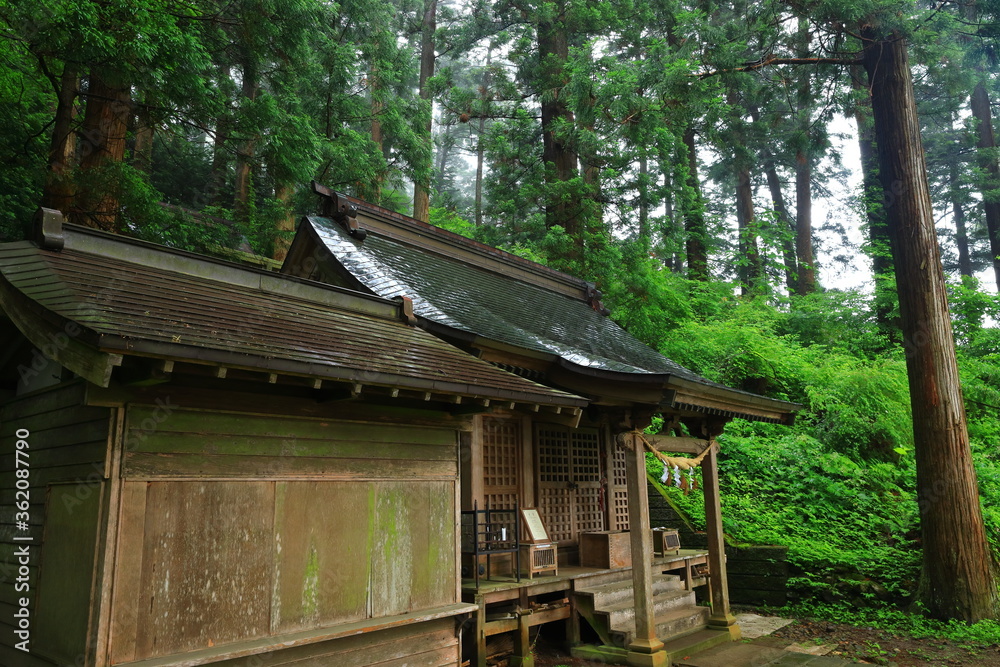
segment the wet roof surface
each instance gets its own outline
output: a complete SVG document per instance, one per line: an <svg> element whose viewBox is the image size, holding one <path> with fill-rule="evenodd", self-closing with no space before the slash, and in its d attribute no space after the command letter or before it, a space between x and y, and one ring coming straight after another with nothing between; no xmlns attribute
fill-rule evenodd
<svg viewBox="0 0 1000 667"><path fill-rule="evenodd" d="M375 294L385 297L406 296L413 300L415 314L441 324L488 339L557 356L572 364L586 368L632 374L668 374L705 383L709 382L668 359L634 338L612 320L591 308L587 302L467 262L403 243L370 230L364 241L355 240L337 223L327 218L309 217L308 221L322 242L345 268Z"/></svg>
<svg viewBox="0 0 1000 667"><path fill-rule="evenodd" d="M292 362L314 374L374 383L397 382L402 386L440 387L440 391L504 398L531 397L540 402L582 405L585 400L529 381L480 361L422 330L372 311L394 312L392 304L379 304L365 312L351 308L351 298L360 301L371 297L343 297L343 307L253 287L253 272L240 269L236 282L182 273L134 262L67 249L59 252L38 249L27 242L0 245L0 272L12 286L44 308L101 335L101 347L127 349L141 341L186 346L240 355L248 367L270 368L277 361ZM267 280L294 282L290 279L268 275Z"/></svg>

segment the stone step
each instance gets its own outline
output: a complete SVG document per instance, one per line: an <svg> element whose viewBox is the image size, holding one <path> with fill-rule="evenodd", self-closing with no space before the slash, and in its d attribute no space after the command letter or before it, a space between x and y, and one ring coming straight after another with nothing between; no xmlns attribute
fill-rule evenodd
<svg viewBox="0 0 1000 667"><path fill-rule="evenodd" d="M710 611L709 607L689 606L684 606L656 615L655 620L655 628L656 636L662 641L666 643L682 636L705 628ZM630 643L634 634L634 618L631 623L610 631L611 642L613 646L624 647Z"/></svg>
<svg viewBox="0 0 1000 667"><path fill-rule="evenodd" d="M653 616L658 618L671 611L679 608L695 606L695 592L681 589L664 591L654 596L653 603ZM634 627L635 611L634 601L630 599L625 601L595 609L595 615L602 615L607 617L610 630L616 630Z"/></svg>
<svg viewBox="0 0 1000 667"><path fill-rule="evenodd" d="M593 609L601 609L622 602L631 602L633 598L632 578L601 585L584 587L576 590L577 594L593 597ZM683 583L678 575L660 574L652 576L652 590L654 596L664 592L683 589Z"/></svg>
<svg viewBox="0 0 1000 667"><path fill-rule="evenodd" d="M665 642L664 650L668 653L672 664L687 659L691 656L721 644L730 643L730 634L728 630L701 629Z"/></svg>

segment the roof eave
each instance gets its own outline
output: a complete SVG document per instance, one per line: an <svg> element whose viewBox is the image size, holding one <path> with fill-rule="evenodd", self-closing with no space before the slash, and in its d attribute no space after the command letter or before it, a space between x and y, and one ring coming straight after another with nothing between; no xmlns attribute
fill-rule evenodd
<svg viewBox="0 0 1000 667"><path fill-rule="evenodd" d="M446 395L493 399L558 407L587 407L587 399L570 394L558 396L545 392L533 393L445 380L430 380L329 364L311 363L180 344L151 341L142 341L104 334L101 338L101 348L110 352L182 362L191 362L228 368L296 376L314 379L415 390Z"/></svg>
<svg viewBox="0 0 1000 667"><path fill-rule="evenodd" d="M698 382L667 373L628 373L583 366L559 357L556 365L564 372L603 382L596 387L610 388L615 382L644 389L657 399L647 401L651 404L658 403L658 408L697 412L727 417L778 423L791 424L801 405L737 390ZM626 396L633 399L636 394L630 390Z"/></svg>
<svg viewBox="0 0 1000 667"><path fill-rule="evenodd" d="M107 387L114 367L122 363L122 354L100 350L96 344L99 338L96 332L78 323L45 308L24 294L0 274L0 308L28 341L43 355L98 386Z"/></svg>

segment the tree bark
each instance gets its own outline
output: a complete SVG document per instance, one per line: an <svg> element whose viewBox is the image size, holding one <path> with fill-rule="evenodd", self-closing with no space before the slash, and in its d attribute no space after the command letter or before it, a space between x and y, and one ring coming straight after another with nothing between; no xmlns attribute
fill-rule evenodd
<svg viewBox="0 0 1000 667"><path fill-rule="evenodd" d="M780 180L776 168L775 160L766 145L762 150L763 164L767 183L776 217L781 229L781 241L785 274L786 287L791 294L796 292L799 274L796 255L795 238L795 230L784 198ZM760 119L759 109L754 105L748 105L748 110L754 123L759 123Z"/></svg>
<svg viewBox="0 0 1000 667"><path fill-rule="evenodd" d="M543 138L543 159L546 170L546 180L551 190L546 207L546 227L561 226L574 241L577 253L582 257L582 235L578 219L576 204L559 192L560 185L569 182L577 176L577 156L563 138L564 129L573 126L574 118L561 92L565 82L563 70L569 56L569 41L567 27L558 16L552 20L547 19L539 21L537 29L539 57L542 74L541 119Z"/></svg>
<svg viewBox="0 0 1000 667"><path fill-rule="evenodd" d="M249 222L251 208L252 170L253 160L256 152L257 136L252 134L245 138L237 152L234 179L233 215L235 220L241 223ZM242 85L242 93L244 101L250 103L256 100L259 89L256 71L251 67L244 67Z"/></svg>
<svg viewBox="0 0 1000 667"><path fill-rule="evenodd" d="M648 224L649 210L648 177L649 179L648 159L645 145L643 145L639 147L640 153L638 162L639 168L638 193L638 234L640 238L649 239L649 228Z"/></svg>
<svg viewBox="0 0 1000 667"><path fill-rule="evenodd" d="M979 166L986 176L981 190L990 246L990 252L998 291L1000 291L1000 169L995 152L997 146L993 126L990 99L983 82L978 82L971 97L971 107L972 113L977 122L977 147L979 151Z"/></svg>
<svg viewBox="0 0 1000 667"><path fill-rule="evenodd" d="M130 85L118 82L110 82L100 73L91 72L88 85L86 110L81 135L82 140L80 167L81 175L89 190L79 192L75 199L71 217L76 223L116 233L120 231L118 224L120 185L115 178L102 178L102 170L122 161L125 155L128 120L131 114L130 97Z"/></svg>
<svg viewBox="0 0 1000 667"><path fill-rule="evenodd" d="M148 176L152 169L152 153L155 132L149 109L141 104L135 115L135 141L132 153L132 164L135 168Z"/></svg>
<svg viewBox="0 0 1000 667"><path fill-rule="evenodd" d="M864 66L868 74L879 157L880 175L886 196L885 210L895 267L912 408L917 474L917 489L923 545L923 566L917 601L934 617L959 619L970 622L997 617L998 599L992 556L985 534L975 472L972 462L943 271L938 247L905 39L900 33L880 34L873 25L862 26Z"/></svg>
<svg viewBox="0 0 1000 667"><path fill-rule="evenodd" d="M779 177L777 173L775 164L768 151L765 150L765 174L774 210L781 229L781 239L786 286L790 293L796 292L798 278L799 274L794 241L794 228L784 198Z"/></svg>
<svg viewBox="0 0 1000 667"><path fill-rule="evenodd" d="M738 223L740 280L742 285L742 292L744 296L758 294L763 284L763 269L754 224L753 195L751 177L749 167L741 165L735 171L736 189L736 210Z"/></svg>
<svg viewBox="0 0 1000 667"><path fill-rule="evenodd" d="M79 82L79 71L77 65L66 63L60 78L57 99L57 104L49 153L48 170L42 196L42 206L69 213L72 207L75 190L72 178L72 172L76 157L76 136L73 129L76 113L75 104Z"/></svg>
<svg viewBox="0 0 1000 667"><path fill-rule="evenodd" d="M811 185L812 169L811 150L811 111L812 101L810 71L798 72L801 78L797 94L797 110L799 129L799 144L796 154L796 248L798 271L798 279L796 283L796 294L805 295L816 291L816 274L815 270L812 237L812 206ZM800 55L808 54L810 39L809 24L806 19L799 20Z"/></svg>
<svg viewBox="0 0 1000 667"><path fill-rule="evenodd" d="M961 276L972 277L973 273L969 245L969 241L962 195L960 184L959 166L956 159L952 158L949 162L949 176L950 196L952 203L953 216L956 228L955 241L958 253L959 270Z"/></svg>
<svg viewBox="0 0 1000 667"><path fill-rule="evenodd" d="M862 67L852 66L850 72L852 84L857 100L854 106L854 114L857 127L862 178L862 195L867 221L866 228L874 278L875 296L874 314L878 328L887 334L893 342L899 343L898 323L892 322L892 312L896 297L885 287L886 279L892 277L894 271L883 203L884 195L879 177L878 158L874 136L874 128L871 116L871 98Z"/></svg>
<svg viewBox="0 0 1000 667"><path fill-rule="evenodd" d="M369 89L371 120L370 124L371 138L380 154L385 155L385 149L381 119L385 105L382 96L382 82L377 67L373 66L369 73L370 85ZM381 204L382 187L385 177L385 173L381 172L372 176L371 181L361 180L357 182L357 191L358 197L369 202L377 204Z"/></svg>
<svg viewBox="0 0 1000 667"><path fill-rule="evenodd" d="M693 126L689 125L685 128L682 139L687 153L686 191L684 201L684 222L686 237L686 254L688 275L689 279L705 282L709 280L708 260L706 243L707 233L700 183L698 178L695 133Z"/></svg>
<svg viewBox="0 0 1000 667"><path fill-rule="evenodd" d="M486 127L486 103L491 97L490 87L491 81L492 42L487 50L485 71L483 76L482 87L483 107L480 111L479 118L477 140L477 163L475 187L475 222L477 226L482 224L482 202L485 149L484 138Z"/></svg>
<svg viewBox="0 0 1000 667"><path fill-rule="evenodd" d="M424 13L422 25L421 50L419 81L419 96L426 106L426 116L423 127L424 137L427 143L427 160L418 173L423 174L414 184L414 199L413 218L426 222L429 220L429 207L430 179L433 149L432 133L433 115L432 95L427 82L434 75L435 61L435 40L437 0L424 0Z"/></svg>
<svg viewBox="0 0 1000 667"><path fill-rule="evenodd" d="M278 221L274 244L273 259L283 262L286 257L292 241L292 234L295 229L295 216L291 208L291 201L295 191L294 185L287 183L283 183L276 186L275 196L285 206L285 215Z"/></svg>
<svg viewBox="0 0 1000 667"><path fill-rule="evenodd" d="M811 184L812 166L808 151L799 151L796 156L796 249L798 272L798 278L795 292L800 295L805 295L816 291L816 278L813 253L811 217L812 209Z"/></svg>

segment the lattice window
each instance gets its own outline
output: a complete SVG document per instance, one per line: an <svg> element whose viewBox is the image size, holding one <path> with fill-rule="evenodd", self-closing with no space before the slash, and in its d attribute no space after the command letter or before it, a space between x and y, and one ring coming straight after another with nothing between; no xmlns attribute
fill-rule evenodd
<svg viewBox="0 0 1000 667"><path fill-rule="evenodd" d="M552 539L559 542L575 542L582 531L604 530L605 514L602 502L601 480L602 476L600 433L594 429L573 429L552 425L539 425L536 430L536 443L539 507Z"/></svg>
<svg viewBox="0 0 1000 667"><path fill-rule="evenodd" d="M544 521L550 539L557 542L563 542L575 539L573 515L573 495L570 489L540 488L539 504L540 514Z"/></svg>
<svg viewBox="0 0 1000 667"><path fill-rule="evenodd" d="M483 479L485 500L491 509L513 509L517 503L520 484L521 424L519 420L484 417L482 421L483 455Z"/></svg>
<svg viewBox="0 0 1000 667"><path fill-rule="evenodd" d="M576 532L595 531L605 530L604 512L600 502L601 488L576 488Z"/></svg>
<svg viewBox="0 0 1000 667"><path fill-rule="evenodd" d="M538 451L539 482L570 482L569 434L567 429L541 428L538 432L537 445Z"/></svg>
<svg viewBox="0 0 1000 667"><path fill-rule="evenodd" d="M599 437L597 431L573 431L572 436L572 469L573 481L577 483L588 482L600 482L601 476Z"/></svg>
<svg viewBox="0 0 1000 667"><path fill-rule="evenodd" d="M609 515L612 530L629 530L627 481L626 464L626 453L624 448L615 446L611 455L612 472L610 476L609 493L610 498Z"/></svg>

